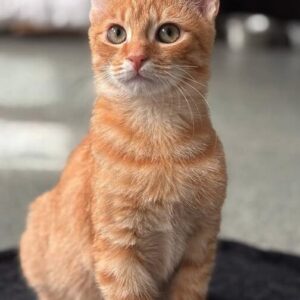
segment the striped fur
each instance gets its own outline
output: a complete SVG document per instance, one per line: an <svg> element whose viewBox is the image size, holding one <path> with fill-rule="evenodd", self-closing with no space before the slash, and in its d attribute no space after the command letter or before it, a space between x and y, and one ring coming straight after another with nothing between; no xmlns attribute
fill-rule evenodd
<svg viewBox="0 0 300 300"><path fill-rule="evenodd" d="M217 236L219 231L222 207L226 191L226 166L221 142L212 126L206 101L210 59L214 38L214 14L204 16L195 11L185 1L173 0L122 0L102 1L99 6L95 0L91 14L90 38L96 86L99 95L94 107L89 134L71 155L59 182L52 190L38 198L31 206L26 229L21 242L21 254L22 268L30 286L34 288L41 300L205 300L214 262ZM151 82L125 85L119 77L126 73L124 62L127 56L138 52L147 55L147 76L153 76ZM161 22L175 22L184 28L181 39L173 45L160 45L150 38ZM108 24L119 22L129 31L128 42L122 45L111 45L103 40Z"/></svg>

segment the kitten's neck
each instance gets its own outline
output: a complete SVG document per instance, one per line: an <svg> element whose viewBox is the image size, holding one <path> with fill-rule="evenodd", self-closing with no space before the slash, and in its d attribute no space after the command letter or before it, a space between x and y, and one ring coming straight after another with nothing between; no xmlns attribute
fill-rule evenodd
<svg viewBox="0 0 300 300"><path fill-rule="evenodd" d="M154 108L150 110L132 111L131 107L125 108L117 102L103 98L96 101L91 124L90 136L92 145L92 152L95 157L109 157L113 161L128 161L134 163L139 162L143 163L147 162L151 163L155 162L170 161L180 161L184 159L190 160L201 156L212 149L215 144L217 138L210 121L207 110L203 112L202 118L196 118L193 122L184 114L167 114L163 115Z"/></svg>
<svg viewBox="0 0 300 300"><path fill-rule="evenodd" d="M135 99L132 101L129 99L123 101L110 99L104 97L98 99L95 104L93 112L92 125L94 129L99 128L106 122L108 118L114 119L121 127L129 129L133 132L142 132L150 137L154 134L154 138L158 134L167 136L179 134L186 134L191 133L196 130L207 130L211 125L207 104L202 102L197 99L193 99L188 103L183 101L177 103L171 98L160 99L156 102L146 99Z"/></svg>

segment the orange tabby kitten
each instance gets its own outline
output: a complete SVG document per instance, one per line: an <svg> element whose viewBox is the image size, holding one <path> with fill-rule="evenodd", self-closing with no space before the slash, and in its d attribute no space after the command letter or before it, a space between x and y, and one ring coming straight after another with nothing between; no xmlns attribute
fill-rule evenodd
<svg viewBox="0 0 300 300"><path fill-rule="evenodd" d="M226 183L226 171L222 146L212 126L205 97L208 83L210 59L215 34L214 21L219 5L219 0L94 0L91 13L90 41L97 89L99 96L94 108L89 134L71 156L57 186L36 200L31 207L27 228L21 243L21 257L24 273L31 287L35 289L40 300L148 300L152 299L187 300L202 300L206 297L213 266L220 223L221 208L225 197Z"/></svg>

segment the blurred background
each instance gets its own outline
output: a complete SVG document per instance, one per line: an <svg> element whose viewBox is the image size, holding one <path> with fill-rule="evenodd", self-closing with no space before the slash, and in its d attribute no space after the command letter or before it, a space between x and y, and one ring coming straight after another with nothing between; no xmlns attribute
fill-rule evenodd
<svg viewBox="0 0 300 300"><path fill-rule="evenodd" d="M224 214L221 237L254 245L262 248L300 254L300 12L300 2L295 0L278 1L272 0L223 0L221 14L218 20L218 38L213 60L213 72L209 97L213 121L224 143L228 161L230 183ZM87 131L94 96L87 35L89 0L0 0L0 249L16 247L24 227L28 204L38 195L51 188L57 181L69 153Z"/></svg>

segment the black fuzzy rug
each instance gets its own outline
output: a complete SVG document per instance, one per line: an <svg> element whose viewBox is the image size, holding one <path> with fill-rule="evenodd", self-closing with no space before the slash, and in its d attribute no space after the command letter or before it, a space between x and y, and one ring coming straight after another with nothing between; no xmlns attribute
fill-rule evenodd
<svg viewBox="0 0 300 300"><path fill-rule="evenodd" d="M220 244L216 270L211 286L209 300L300 300L300 257L291 256L272 252L264 252L241 244L230 242L221 242ZM9 251L0 253L0 300L31 300L35 299L33 295L27 288L20 274L17 251Z"/></svg>

